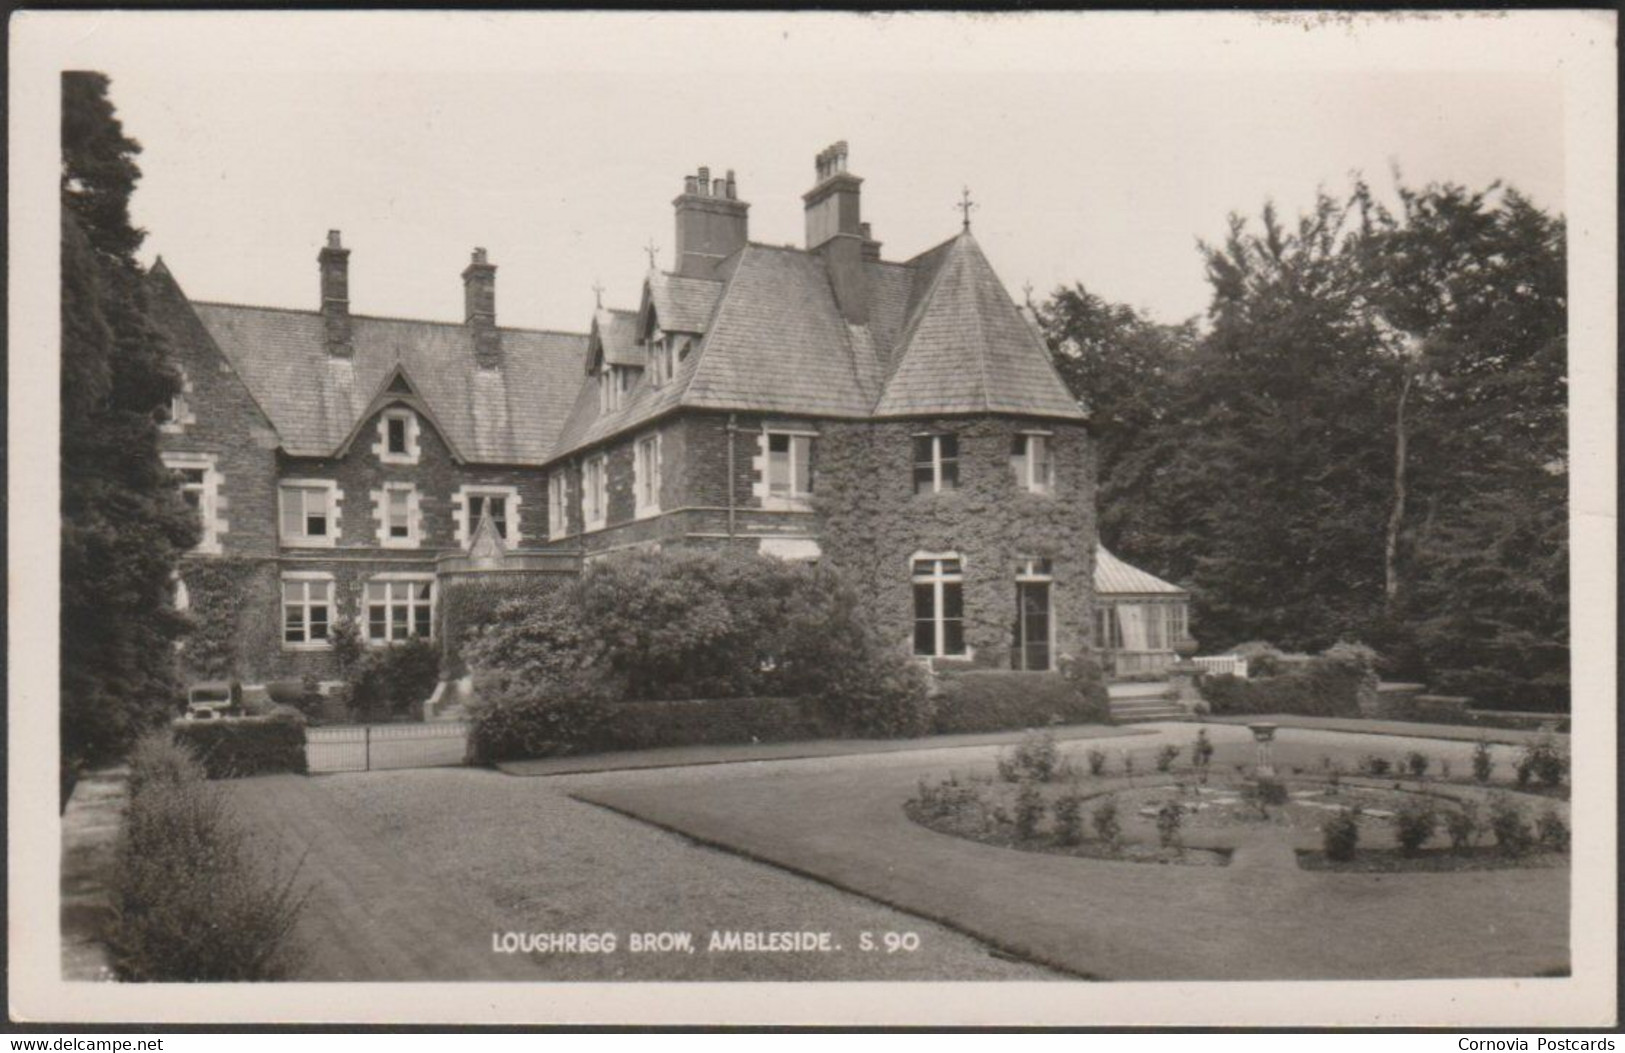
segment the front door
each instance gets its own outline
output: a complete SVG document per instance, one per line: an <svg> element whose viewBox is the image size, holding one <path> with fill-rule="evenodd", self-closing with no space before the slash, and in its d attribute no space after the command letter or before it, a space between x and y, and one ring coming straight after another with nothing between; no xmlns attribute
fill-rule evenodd
<svg viewBox="0 0 1625 1053"><path fill-rule="evenodd" d="M1013 667L1019 670L1034 671L1046 671L1050 670L1050 583L1046 581L1017 581L1017 613L1014 631Z"/></svg>

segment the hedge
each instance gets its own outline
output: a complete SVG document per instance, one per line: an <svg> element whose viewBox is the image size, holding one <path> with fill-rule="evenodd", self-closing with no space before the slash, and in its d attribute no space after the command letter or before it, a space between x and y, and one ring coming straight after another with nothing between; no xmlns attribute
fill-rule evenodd
<svg viewBox="0 0 1625 1053"><path fill-rule="evenodd" d="M731 699L629 702L610 705L588 748L598 750L632 750L656 747L791 741L822 737L828 734L816 715L815 707L791 698L735 698Z"/></svg>
<svg viewBox="0 0 1625 1053"><path fill-rule="evenodd" d="M1107 723L1108 713L1104 693L1060 674L988 670L975 670L942 675L932 729L938 733L983 732L1076 723Z"/></svg>
<svg viewBox="0 0 1625 1053"><path fill-rule="evenodd" d="M231 778L278 772L306 773L305 730L303 721L296 712L283 711L266 717L225 718L202 721L177 721L172 726L175 740L192 750L203 764L210 779Z"/></svg>
<svg viewBox="0 0 1625 1053"><path fill-rule="evenodd" d="M1256 715L1283 714L1330 717L1357 717L1361 715L1360 698L1375 691L1374 653L1358 645L1339 644L1304 663L1293 665L1280 675L1245 680L1229 675L1204 675L1198 680L1200 691L1215 715Z"/></svg>

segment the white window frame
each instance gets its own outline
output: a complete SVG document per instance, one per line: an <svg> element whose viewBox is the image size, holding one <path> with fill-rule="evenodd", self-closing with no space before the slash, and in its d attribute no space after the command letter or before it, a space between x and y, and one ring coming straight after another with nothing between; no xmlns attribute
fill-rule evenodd
<svg viewBox="0 0 1625 1053"><path fill-rule="evenodd" d="M331 638L332 628L338 619L338 596L334 575L327 572L290 572L282 573L279 585L279 606L282 646L284 650L302 651L327 650L332 646ZM327 635L320 638L311 638L311 610L313 606L326 606ZM288 611L290 607L300 607L303 640L288 641ZM326 585L327 599L325 604L312 604L309 587L313 584ZM302 596L298 603L289 603L287 590L289 585L301 586Z"/></svg>
<svg viewBox="0 0 1625 1053"><path fill-rule="evenodd" d="M607 524L608 484L607 473L607 455L599 454L585 459L582 463L581 507L584 532L603 529Z"/></svg>
<svg viewBox="0 0 1625 1053"><path fill-rule="evenodd" d="M676 354L676 338L663 332L656 332L649 340L650 373L654 386L661 386L675 380Z"/></svg>
<svg viewBox="0 0 1625 1053"><path fill-rule="evenodd" d="M386 410L380 414L378 425L379 433L374 449L382 464L413 465L419 463L421 452L419 441L419 424L418 415L410 409L399 407ZM394 452L389 449L389 425L391 421L402 421L406 448L404 452Z"/></svg>
<svg viewBox="0 0 1625 1053"><path fill-rule="evenodd" d="M806 507L817 484L812 474L813 444L817 437L817 432L792 429L765 427L761 444L762 458L762 490L765 508L797 508ZM774 437L785 437L788 442L788 491L775 493L773 486L773 456L772 445ZM807 466L807 490L799 490L796 485L803 460Z"/></svg>
<svg viewBox="0 0 1625 1053"><path fill-rule="evenodd" d="M917 638L918 614L914 614L911 620L910 644L914 655L921 658L967 659L973 656L965 634L964 559L958 552L916 552L910 559L910 603L913 608L914 585L929 584L933 586L933 602L934 648L930 654L919 651ZM945 616L945 593L948 585L958 585L960 589L960 618L951 620ZM947 622L957 620L961 626L960 639L963 650L959 652L947 652ZM958 563L958 570L947 570L944 565L950 562ZM924 572L920 568L921 563L931 564Z"/></svg>
<svg viewBox="0 0 1625 1053"><path fill-rule="evenodd" d="M226 502L220 491L223 476L217 471L218 456L214 454L177 452L163 452L160 458L167 469L177 474L184 470L202 470L203 476L198 484L182 483L178 484L183 491L194 490L199 494L199 520L201 529L199 541L192 551L199 554L218 555L223 551L222 539L229 525L222 515Z"/></svg>
<svg viewBox="0 0 1625 1053"><path fill-rule="evenodd" d="M436 575L405 572L390 572L372 575L362 583L362 634L368 646L384 647L416 637L431 642L435 639L435 624L439 594ZM374 584L385 587L384 616L385 637L379 639L373 635L372 607L376 604L372 592ZM417 624L416 611L425 604L415 596L415 590L425 584L429 586L428 613L428 633L423 635L414 631ZM398 606L406 606L405 635L396 637L393 611ZM405 587L406 595L403 600L396 600L395 593L397 587Z"/></svg>
<svg viewBox="0 0 1625 1053"><path fill-rule="evenodd" d="M335 481L318 479L283 479L278 482L278 533L282 545L292 547L333 548L341 536L341 522L340 509L343 494ZM289 535L285 530L288 493L294 490L303 491L322 491L326 493L328 528L325 536L304 534ZM301 503L301 524L309 521Z"/></svg>
<svg viewBox="0 0 1625 1053"><path fill-rule="evenodd" d="M1050 586L1048 597L1048 609L1046 618L1047 632L1046 642L1049 665L1044 671L1053 671L1056 667L1056 631L1053 562L1049 557L1034 557L1024 556L1017 559L1016 583L1046 584ZM1018 605L1018 619L1024 619L1025 615Z"/></svg>
<svg viewBox="0 0 1625 1053"><path fill-rule="evenodd" d="M569 475L562 467L556 467L549 473L548 488L548 536L550 540L564 537L568 532L568 509Z"/></svg>
<svg viewBox="0 0 1625 1053"><path fill-rule="evenodd" d="M420 547L422 538L420 497L415 484L407 482L385 482L381 489L372 492L379 547L394 549L415 549ZM405 513L407 533L405 537L394 537L391 530L392 496L404 493L406 505Z"/></svg>
<svg viewBox="0 0 1625 1053"><path fill-rule="evenodd" d="M911 488L915 494L928 492L934 494L958 491L960 484L960 466L962 459L962 451L959 447L959 435L954 432L921 432L910 437L910 472ZM929 490L922 489L915 478L916 471L924 462L918 460L915 451L916 441L923 438L931 441L931 452L932 482ZM944 486L944 463L951 460L954 466L954 480L951 486ZM944 458L942 450L944 438L953 438L956 452L952 458Z"/></svg>
<svg viewBox="0 0 1625 1053"><path fill-rule="evenodd" d="M660 432L654 432L639 437L633 445L635 516L641 519L660 513L660 494L662 479L662 462L663 454Z"/></svg>
<svg viewBox="0 0 1625 1053"><path fill-rule="evenodd" d="M522 500L518 487L514 485L494 484L463 484L453 496L453 503L456 520L455 541L458 547L465 548L472 543L478 521L473 514L473 497L488 499L495 497L504 499L506 532L503 538L505 547L511 549L517 546L522 539L520 511Z"/></svg>
<svg viewBox="0 0 1625 1053"><path fill-rule="evenodd" d="M1022 453L1012 455L1012 465L1016 475L1018 486L1027 492L1042 495L1053 495L1055 474L1054 451L1051 441L1054 433L1043 431L1022 431L1014 437L1022 443ZM1045 457L1041 462L1033 456L1035 440L1044 449ZM1045 470L1041 477L1038 468L1041 463Z"/></svg>

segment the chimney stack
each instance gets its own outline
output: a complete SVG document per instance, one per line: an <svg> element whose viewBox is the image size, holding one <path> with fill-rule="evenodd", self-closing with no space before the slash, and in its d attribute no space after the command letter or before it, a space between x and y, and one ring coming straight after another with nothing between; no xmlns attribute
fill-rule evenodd
<svg viewBox="0 0 1625 1053"><path fill-rule="evenodd" d="M326 346L329 354L336 357L349 358L353 355L348 294L348 258L351 250L342 247L340 230L329 230L327 240L318 257L321 289L321 312L324 322Z"/></svg>
<svg viewBox="0 0 1625 1053"><path fill-rule="evenodd" d="M737 198L737 185L733 171L729 170L724 178L712 179L709 167L700 166L696 174L684 177L684 192L673 201L676 214L676 272L681 276L713 277L716 265L743 247L748 242L748 203Z"/></svg>
<svg viewBox="0 0 1625 1053"><path fill-rule="evenodd" d="M843 139L818 154L815 160L816 186L803 196L806 228L806 247L824 258L836 299L848 324L862 325L868 322L865 259L878 259L880 245L870 237L869 225L860 220L860 190L862 179L847 171L848 147Z"/></svg>
<svg viewBox="0 0 1625 1053"><path fill-rule="evenodd" d="M465 323L471 331L474 339L474 352L479 369L498 369L501 361L500 334L495 325L495 279L496 265L489 264L486 249L477 247L473 250L471 261L462 273L465 295Z"/></svg>

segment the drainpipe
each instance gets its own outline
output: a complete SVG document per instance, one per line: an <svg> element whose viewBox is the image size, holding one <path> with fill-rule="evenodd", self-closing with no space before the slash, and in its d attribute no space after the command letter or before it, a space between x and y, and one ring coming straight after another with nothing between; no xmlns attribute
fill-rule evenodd
<svg viewBox="0 0 1625 1053"><path fill-rule="evenodd" d="M735 440L737 430L735 413L729 413L726 430L728 439L727 477L727 535L729 543L729 550L732 551L736 531L735 472L736 461Z"/></svg>

